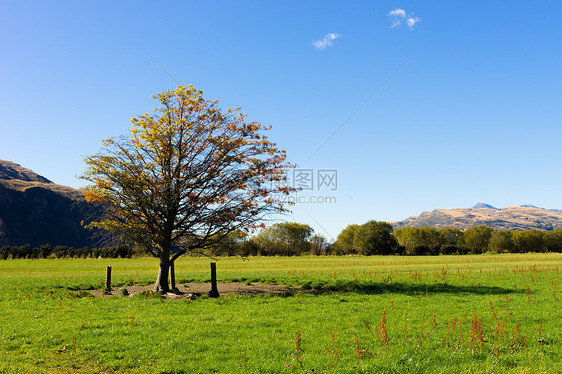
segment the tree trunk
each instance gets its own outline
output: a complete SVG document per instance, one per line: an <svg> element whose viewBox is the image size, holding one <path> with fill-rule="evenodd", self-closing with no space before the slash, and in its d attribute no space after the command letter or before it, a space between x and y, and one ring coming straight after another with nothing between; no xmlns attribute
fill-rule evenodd
<svg viewBox="0 0 562 374"><path fill-rule="evenodd" d="M168 281L169 268L170 264L168 251L162 251L160 258L159 271L156 283L153 289L154 292L166 293L170 291Z"/></svg>

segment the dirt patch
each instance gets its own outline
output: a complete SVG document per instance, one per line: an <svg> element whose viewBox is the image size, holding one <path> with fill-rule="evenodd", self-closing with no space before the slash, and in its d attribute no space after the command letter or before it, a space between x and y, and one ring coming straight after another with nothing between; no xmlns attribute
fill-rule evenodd
<svg viewBox="0 0 562 374"><path fill-rule="evenodd" d="M233 282L234 283L218 283L217 288L220 295L237 295L260 296L266 295L281 296L290 296L296 293L305 293L314 292L311 290L304 290L300 287L290 287L283 285L270 285L259 283L253 283L249 284ZM162 295L164 298L177 299L196 298L202 295L207 295L211 289L211 283L190 283L177 286L179 292ZM101 290L97 290L89 291L96 297L109 298L118 295L122 295L124 289L126 289L129 297L145 292L149 291L153 288L153 284L146 286L133 286L115 287L109 293L105 293Z"/></svg>

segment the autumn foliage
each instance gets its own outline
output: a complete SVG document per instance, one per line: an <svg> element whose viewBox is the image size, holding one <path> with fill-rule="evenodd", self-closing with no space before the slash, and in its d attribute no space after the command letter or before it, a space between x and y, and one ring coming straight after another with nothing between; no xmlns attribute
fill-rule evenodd
<svg viewBox="0 0 562 374"><path fill-rule="evenodd" d="M181 254L203 249L214 244L230 232L237 230L247 234L260 225L266 214L285 212L284 200L274 197L290 194L294 189L283 184L284 179L283 168L290 167L286 160L285 151L281 150L262 133L270 128L259 123L246 121L246 116L237 109L222 111L215 101L205 100L201 92L190 85L159 93L153 97L161 104L151 115L147 113L133 118L129 137L104 139L102 151L85 159L88 168L81 178L93 183L84 189L87 201L106 207L105 218L89 223L88 227L107 230L147 249L160 259L160 271L156 289L163 291L168 290L167 276L168 266Z"/></svg>

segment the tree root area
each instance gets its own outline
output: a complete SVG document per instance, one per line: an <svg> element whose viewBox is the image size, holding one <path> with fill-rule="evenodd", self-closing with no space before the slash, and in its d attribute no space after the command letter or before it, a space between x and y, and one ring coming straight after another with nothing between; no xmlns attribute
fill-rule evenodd
<svg viewBox="0 0 562 374"><path fill-rule="evenodd" d="M234 282L232 283L218 283L217 287L220 296L235 295L258 296L268 295L285 297L292 296L297 293L309 293L313 290L304 290L300 287L290 287L283 285L271 285L259 283L253 283L249 284ZM207 295L211 289L211 283L190 283L178 285L176 291L171 291L167 293L159 294L161 297L169 299L195 299L203 295ZM132 286L114 287L109 291L104 293L103 290L97 290L89 291L96 297L108 298L116 296L125 296L132 297L140 294L148 297L153 289L155 285L137 286Z"/></svg>

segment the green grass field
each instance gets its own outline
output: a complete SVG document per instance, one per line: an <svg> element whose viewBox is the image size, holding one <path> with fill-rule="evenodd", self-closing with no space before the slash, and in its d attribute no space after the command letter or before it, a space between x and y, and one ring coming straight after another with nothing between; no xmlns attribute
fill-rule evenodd
<svg viewBox="0 0 562 374"><path fill-rule="evenodd" d="M254 372L289 373L293 372L362 373L385 372L431 373L476 372L562 372L562 319L560 282L561 254L505 255L414 257L308 257L286 258L222 258L217 261L218 277L221 282L258 282L295 285L318 290L317 294L296 294L288 297L266 296L223 296L218 299L201 298L196 300L161 300L157 298L123 298L95 299L78 290L102 288L106 265L112 265L114 285L149 284L155 280L157 259L57 260L0 260L0 369L0 373L83 372L159 373ZM187 258L176 261L176 278L182 282L203 282L209 279L209 259Z"/></svg>

